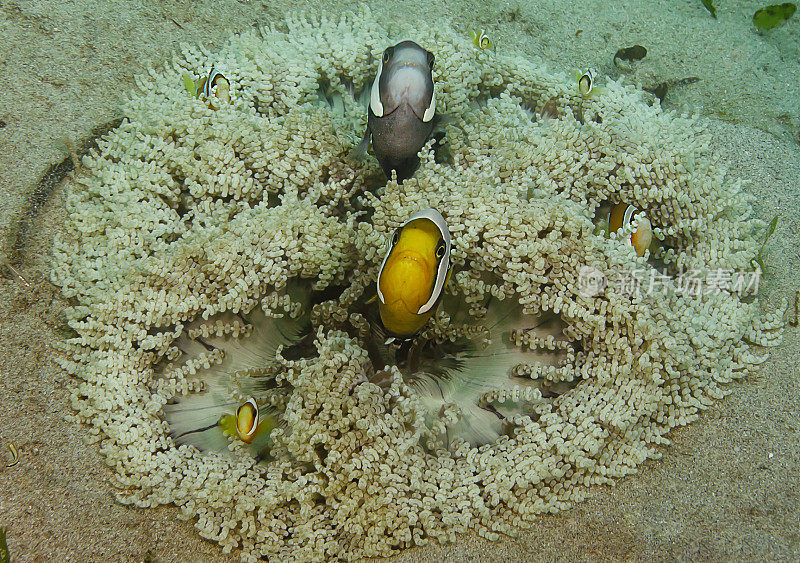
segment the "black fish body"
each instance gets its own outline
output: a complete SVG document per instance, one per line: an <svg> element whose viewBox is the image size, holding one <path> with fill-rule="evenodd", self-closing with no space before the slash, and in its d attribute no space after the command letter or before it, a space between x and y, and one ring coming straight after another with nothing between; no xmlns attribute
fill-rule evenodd
<svg viewBox="0 0 800 563"><path fill-rule="evenodd" d="M429 139L434 128L434 119L427 123L418 118L407 104L402 104L391 114L382 118L377 117L369 110L368 126L371 136L374 153L387 177L391 177L392 170L396 171L399 182L411 177L419 164L418 152Z"/></svg>
<svg viewBox="0 0 800 563"><path fill-rule="evenodd" d="M404 41L385 50L371 92L367 130L362 141L364 150L371 139L375 156L389 178L395 170L399 183L411 176L419 165L418 153L431 136L439 119L435 112L435 98L432 72L434 55L411 41Z"/></svg>

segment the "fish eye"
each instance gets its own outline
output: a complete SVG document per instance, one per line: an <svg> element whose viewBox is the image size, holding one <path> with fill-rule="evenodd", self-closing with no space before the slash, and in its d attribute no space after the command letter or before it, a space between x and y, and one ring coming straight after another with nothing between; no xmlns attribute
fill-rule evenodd
<svg viewBox="0 0 800 563"><path fill-rule="evenodd" d="M489 47L489 41L488 37L483 37L481 41L481 48L483 48L485 49Z"/></svg>
<svg viewBox="0 0 800 563"><path fill-rule="evenodd" d="M435 252L436 259L440 259L444 256L446 248L444 241L440 239Z"/></svg>
<svg viewBox="0 0 800 563"><path fill-rule="evenodd" d="M391 46L384 51L383 56L383 63L388 63L389 60L391 56L392 50Z"/></svg>
<svg viewBox="0 0 800 563"><path fill-rule="evenodd" d="M427 52L427 62L430 69L433 69L435 59L434 55L430 52Z"/></svg>
<svg viewBox="0 0 800 563"><path fill-rule="evenodd" d="M399 229L396 229L393 235L391 243L392 246L396 245L399 239L401 229L397 228Z"/></svg>

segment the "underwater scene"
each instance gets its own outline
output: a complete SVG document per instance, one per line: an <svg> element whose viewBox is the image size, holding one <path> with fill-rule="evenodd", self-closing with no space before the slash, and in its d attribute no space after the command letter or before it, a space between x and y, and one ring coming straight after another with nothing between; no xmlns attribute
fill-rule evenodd
<svg viewBox="0 0 800 563"><path fill-rule="evenodd" d="M666 2L340 2L198 1L106 3L1 1L4 87L0 92L1 340L7 352L0 361L0 561L317 561L386 558L408 561L798 560L800 556L800 382L798 378L800 288L800 22L794 3L684 1Z"/></svg>

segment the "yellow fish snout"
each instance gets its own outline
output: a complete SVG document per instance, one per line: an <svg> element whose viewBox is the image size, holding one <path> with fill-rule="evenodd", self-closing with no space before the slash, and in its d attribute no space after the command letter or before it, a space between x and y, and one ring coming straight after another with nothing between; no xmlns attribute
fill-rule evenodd
<svg viewBox="0 0 800 563"><path fill-rule="evenodd" d="M393 336L410 337L417 333L435 312L446 282L449 269L450 241L449 229L443 217L435 209L427 209L414 214L395 232L378 275L379 313L384 326Z"/></svg>
<svg viewBox="0 0 800 563"><path fill-rule="evenodd" d="M380 279L382 293L387 305L401 304L407 312L417 314L419 310L429 299L434 279L433 275L434 271L430 263L419 254L412 251L405 251L392 262L388 263Z"/></svg>
<svg viewBox="0 0 800 563"><path fill-rule="evenodd" d="M395 334L403 336L415 333L425 324L433 311L419 315L419 311L429 299L433 280L430 275L431 271L425 261L411 256L404 256L390 263L379 279L383 296L383 300L379 306L380 315L385 327Z"/></svg>

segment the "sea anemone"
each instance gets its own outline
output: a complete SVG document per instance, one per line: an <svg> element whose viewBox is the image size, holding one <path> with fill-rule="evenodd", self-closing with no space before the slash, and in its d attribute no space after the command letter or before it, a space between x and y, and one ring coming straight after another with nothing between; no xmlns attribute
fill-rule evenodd
<svg viewBox="0 0 800 563"><path fill-rule="evenodd" d="M583 499L591 485L610 483L658 454L672 428L687 424L765 359L752 346L777 344L782 328L777 314L762 314L749 288L764 223L750 217L750 199L712 156L703 122L650 107L635 88L606 79L603 91L585 99L565 75L551 73L518 55L480 50L446 26L385 30L368 11L335 21L290 19L283 25L237 35L217 54L187 45L162 68L148 72L124 108L127 119L92 150L68 192L66 233L55 241L53 280L74 303L66 315L76 335L63 344L60 363L72 376L74 419L90 426L119 488L118 499L144 508L175 503L204 536L247 558L324 559L389 555L407 546L450 540L470 529L492 539ZM355 163L347 158L367 120L361 100L384 47L408 36L435 53L438 105L450 116L442 147L422 149L420 169L402 184L384 180L374 158ZM452 277L440 310L414 342L386 345L375 328L374 284L388 238L413 212L432 207L442 212L452 234ZM625 236L597 234L594 222L610 201L646 209L658 247L649 261L639 258ZM200 74L213 65L229 83L229 101L215 109L186 91L182 76ZM257 412L273 422L249 443L222 427L252 396ZM729 272L728 285L697 292L683 286L688 271L702 281L712 271Z"/></svg>

